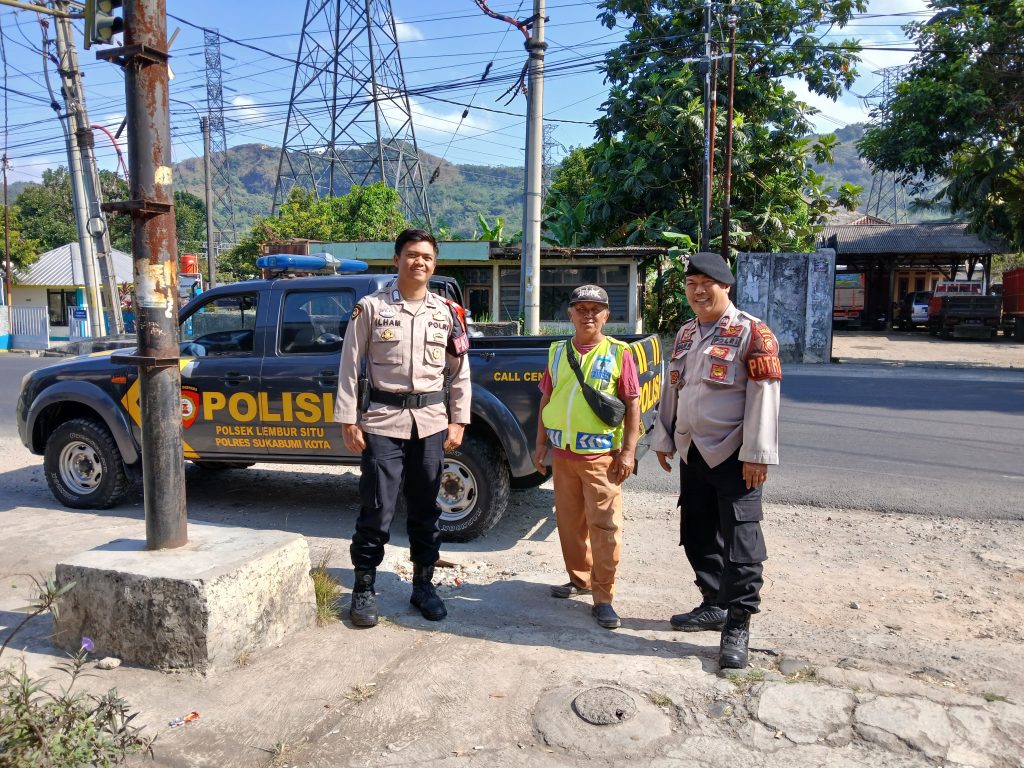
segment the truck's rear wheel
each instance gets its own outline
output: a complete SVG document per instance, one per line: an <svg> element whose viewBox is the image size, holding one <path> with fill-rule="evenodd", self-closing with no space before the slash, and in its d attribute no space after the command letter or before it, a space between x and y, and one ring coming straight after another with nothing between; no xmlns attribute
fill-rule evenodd
<svg viewBox="0 0 1024 768"><path fill-rule="evenodd" d="M99 419L79 418L64 423L57 427L47 440L44 455L44 464L46 479L52 493L65 506L78 509L106 509L118 503L130 489L131 484L126 474L122 458L115 442L107 427Z"/></svg>
<svg viewBox="0 0 1024 768"><path fill-rule="evenodd" d="M442 511L440 523L443 538L448 541L468 541L481 535L495 525L507 508L510 488L508 467L491 441L468 433L459 449L446 454L442 474L438 503Z"/></svg>

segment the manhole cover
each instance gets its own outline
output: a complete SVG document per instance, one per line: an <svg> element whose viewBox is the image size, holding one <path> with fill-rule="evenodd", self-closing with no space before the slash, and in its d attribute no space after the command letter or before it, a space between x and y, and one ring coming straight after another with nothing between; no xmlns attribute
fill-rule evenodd
<svg viewBox="0 0 1024 768"><path fill-rule="evenodd" d="M623 723L631 719L636 713L636 704L632 696L621 690L607 686L602 686L589 689L577 695L571 704L577 716L594 725L603 725Z"/></svg>

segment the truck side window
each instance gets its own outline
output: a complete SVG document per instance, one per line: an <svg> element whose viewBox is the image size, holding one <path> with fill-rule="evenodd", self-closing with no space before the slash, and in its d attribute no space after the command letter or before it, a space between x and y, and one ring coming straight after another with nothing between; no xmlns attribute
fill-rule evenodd
<svg viewBox="0 0 1024 768"><path fill-rule="evenodd" d="M203 357L216 356L253 355L258 293L245 293L236 295L220 296L203 304L180 324L180 349L183 356Z"/></svg>
<svg viewBox="0 0 1024 768"><path fill-rule="evenodd" d="M338 289L330 291L290 291L284 295L278 340L278 350L280 354L328 354L340 351L346 327L355 303L355 292L351 289Z"/></svg>

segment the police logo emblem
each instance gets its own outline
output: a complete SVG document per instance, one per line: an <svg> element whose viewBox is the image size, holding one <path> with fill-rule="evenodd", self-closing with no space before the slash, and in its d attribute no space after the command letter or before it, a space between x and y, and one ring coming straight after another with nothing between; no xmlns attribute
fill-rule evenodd
<svg viewBox="0 0 1024 768"><path fill-rule="evenodd" d="M678 386L679 381L680 377L680 372L676 370L670 370L670 382L672 386Z"/></svg>
<svg viewBox="0 0 1024 768"><path fill-rule="evenodd" d="M710 379L717 381L724 381L727 379L728 371L728 366L724 364L715 364L711 366L710 375Z"/></svg>
<svg viewBox="0 0 1024 768"><path fill-rule="evenodd" d="M392 308L388 307L384 307L379 310L378 315L381 317L390 318L395 317L396 311Z"/></svg>
<svg viewBox="0 0 1024 768"><path fill-rule="evenodd" d="M396 288L391 291L391 298L392 302L398 302L402 300L400 291Z"/></svg>
<svg viewBox="0 0 1024 768"><path fill-rule="evenodd" d="M743 325L731 325L727 327L723 327L720 333L724 337L737 337L741 335L743 329Z"/></svg>
<svg viewBox="0 0 1024 768"><path fill-rule="evenodd" d="M362 313L362 306L357 304L353 309L351 313L351 320L356 320Z"/></svg>
<svg viewBox="0 0 1024 768"><path fill-rule="evenodd" d="M384 341L390 341L394 339L395 335L394 331L390 327L386 327L381 331L380 335L380 339Z"/></svg>
<svg viewBox="0 0 1024 768"><path fill-rule="evenodd" d="M435 361L440 359L442 351L440 348L434 348L429 351L431 356Z"/></svg>
<svg viewBox="0 0 1024 768"><path fill-rule="evenodd" d="M768 327L762 325L757 328L757 332L760 338L762 347L765 352L770 355L775 355L778 351L777 343L774 336Z"/></svg>
<svg viewBox="0 0 1024 768"><path fill-rule="evenodd" d="M432 341L437 342L443 342L446 340L444 332L439 331L435 331L432 337Z"/></svg>

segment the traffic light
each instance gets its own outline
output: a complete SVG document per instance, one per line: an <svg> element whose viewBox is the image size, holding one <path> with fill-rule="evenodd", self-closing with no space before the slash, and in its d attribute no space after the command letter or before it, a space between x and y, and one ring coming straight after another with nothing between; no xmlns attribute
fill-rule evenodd
<svg viewBox="0 0 1024 768"><path fill-rule="evenodd" d="M116 14L123 4L123 0L86 0L84 13L85 19L85 48L88 49L93 44L110 44L114 36L124 30L124 19Z"/></svg>

